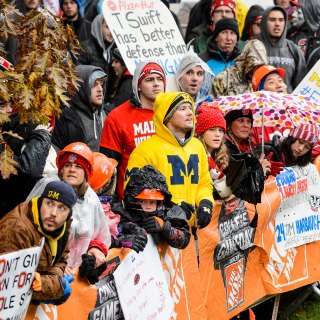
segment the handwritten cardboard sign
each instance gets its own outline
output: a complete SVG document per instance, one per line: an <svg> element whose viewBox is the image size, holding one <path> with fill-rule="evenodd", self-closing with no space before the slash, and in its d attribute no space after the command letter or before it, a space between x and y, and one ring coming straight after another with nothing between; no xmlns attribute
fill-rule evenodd
<svg viewBox="0 0 320 320"><path fill-rule="evenodd" d="M169 292L168 285L165 279L157 248L149 235L148 237L148 243L144 251L138 254L132 250L122 262L115 272L114 276L122 309L126 320L132 320L139 319L142 320L163 320L170 319L173 311L173 302Z"/></svg>
<svg viewBox="0 0 320 320"><path fill-rule="evenodd" d="M24 319L32 296L32 289L30 289L34 278L34 273L38 265L44 241L42 243L39 247L34 247L3 255L0 256L0 320L5 319Z"/></svg>
<svg viewBox="0 0 320 320"><path fill-rule="evenodd" d="M276 177L277 186L281 196L281 204L277 212L275 221L276 231L276 239L277 246L283 250L296 247L308 243L315 241L320 239L320 178L317 170L314 165L310 164L305 167L294 166L290 168L286 168L283 172Z"/></svg>
<svg viewBox="0 0 320 320"><path fill-rule="evenodd" d="M293 92L293 94L301 94L307 96L311 98L318 103L320 103L320 60L319 60L296 88Z"/></svg>
<svg viewBox="0 0 320 320"><path fill-rule="evenodd" d="M185 43L172 15L166 6L159 0L151 0L147 1L139 0L106 0L103 4L103 14L115 41L130 73L133 74L137 64L142 61L151 60L161 65L166 74L174 74L181 59L187 51Z"/></svg>

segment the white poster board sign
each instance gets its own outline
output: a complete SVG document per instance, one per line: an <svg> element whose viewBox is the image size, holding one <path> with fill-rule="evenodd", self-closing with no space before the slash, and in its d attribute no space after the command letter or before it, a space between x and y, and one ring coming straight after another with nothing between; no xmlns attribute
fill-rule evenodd
<svg viewBox="0 0 320 320"><path fill-rule="evenodd" d="M276 182L281 198L281 204L277 211L275 219L276 239L275 239L277 246L282 252L288 249L300 246L320 239L320 178L317 169L312 163L304 167L294 166L286 169L276 176Z"/></svg>
<svg viewBox="0 0 320 320"><path fill-rule="evenodd" d="M32 296L32 291L31 286L34 279L34 272L36 271L39 261L44 241L42 243L39 247L34 247L14 252L0 256L0 319L13 319L20 320L24 319Z"/></svg>
<svg viewBox="0 0 320 320"><path fill-rule="evenodd" d="M293 92L293 94L299 94L307 96L311 98L316 102L320 104L320 60L319 60L300 83Z"/></svg>
<svg viewBox="0 0 320 320"><path fill-rule="evenodd" d="M186 45L170 11L160 0L125 0L105 0L103 4L103 14L115 41L130 73L133 74L137 64L142 61L151 60L158 63L163 69L166 75L174 75L181 59L187 51Z"/></svg>
<svg viewBox="0 0 320 320"><path fill-rule="evenodd" d="M152 240L151 236L148 236L148 243L143 252L137 253L132 250L121 263L114 273L114 276L122 310L126 320L166 320L170 319L173 312L174 305L169 291L160 260L157 248Z"/></svg>

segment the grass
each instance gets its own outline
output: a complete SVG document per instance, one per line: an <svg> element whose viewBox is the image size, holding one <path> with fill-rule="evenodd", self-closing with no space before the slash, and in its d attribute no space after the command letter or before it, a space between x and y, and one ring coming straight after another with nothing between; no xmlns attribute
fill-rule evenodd
<svg viewBox="0 0 320 320"><path fill-rule="evenodd" d="M320 318L320 302L319 298L316 298L311 296L290 316L285 318L281 318L280 316L279 320L319 320Z"/></svg>

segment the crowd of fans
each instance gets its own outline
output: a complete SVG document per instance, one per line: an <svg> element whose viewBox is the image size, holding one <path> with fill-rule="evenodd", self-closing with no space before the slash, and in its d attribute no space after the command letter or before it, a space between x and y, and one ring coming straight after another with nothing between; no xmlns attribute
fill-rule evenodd
<svg viewBox="0 0 320 320"><path fill-rule="evenodd" d="M70 108L64 107L61 116L54 121L54 126L30 123L20 124L18 115L13 112L12 102L0 101L0 112L8 115L11 121L2 124L0 130L16 132L21 138L10 136L4 138L12 149L18 165L18 172L7 179L0 177L0 224L1 254L35 245L41 234L45 237L47 245L42 253L44 262L39 265L33 285L34 289L33 300L56 304L64 303L70 293L70 276L76 276L76 268L80 266L80 274L91 283L97 282L105 267L105 258L109 249L126 247L141 252L147 243L147 233L151 234L156 243L163 242L178 249L195 250L188 243L198 228L205 228L211 221L214 201L241 195L238 187L244 188L244 177L239 176L230 183L230 177L236 175L237 162L255 159L252 168L257 179L256 186L261 195L267 177L277 175L287 166L306 166L313 161L312 149L318 141L319 132L316 124L300 125L283 136L285 128L277 128L280 139L272 139L275 128L266 128L265 141L268 147L261 153L261 132L253 127L253 114L246 107L224 113L211 102L219 97L265 90L281 95L292 92L320 57L320 4L318 0L285 1L275 0L275 6L265 10L257 4L249 8L241 35L236 14L235 0L201 0L192 8L184 40L190 45L189 51L181 60L175 75L178 92L166 92L166 75L161 66L153 61L144 61L137 65L133 75L129 72L102 14L100 1L93 1L85 7L77 0L59 0L64 23L72 27L83 49L75 60L77 73L83 81L77 93L72 97ZM4 43L7 59L14 65L19 58L16 54L17 41L10 39ZM19 0L16 4L22 13L40 9L39 0ZM242 200L254 203L260 202L258 197L243 196ZM246 185L248 195L251 186ZM239 316L244 319L246 312Z"/></svg>

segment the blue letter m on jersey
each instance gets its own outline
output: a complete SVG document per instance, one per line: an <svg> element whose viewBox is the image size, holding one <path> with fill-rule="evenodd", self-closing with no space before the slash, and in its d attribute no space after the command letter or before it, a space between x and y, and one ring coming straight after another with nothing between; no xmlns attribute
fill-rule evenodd
<svg viewBox="0 0 320 320"><path fill-rule="evenodd" d="M191 154L190 156L187 164L185 164L179 156L175 155L168 155L168 162L171 164L172 168L173 175L170 177L170 181L171 185L175 185L184 184L184 177L190 177L191 179L191 184L198 184L199 178L199 159L197 154Z"/></svg>

